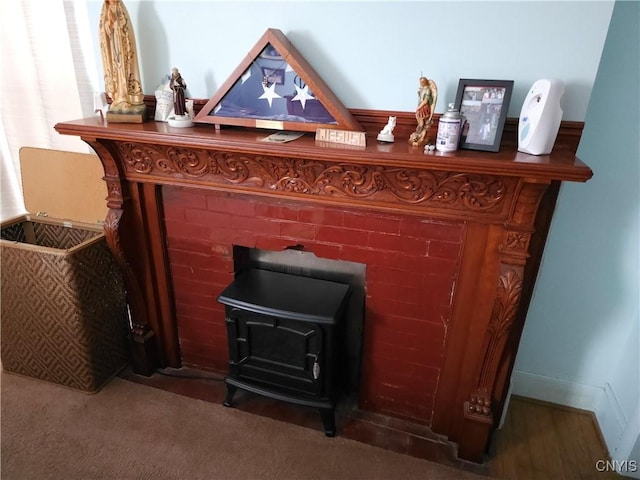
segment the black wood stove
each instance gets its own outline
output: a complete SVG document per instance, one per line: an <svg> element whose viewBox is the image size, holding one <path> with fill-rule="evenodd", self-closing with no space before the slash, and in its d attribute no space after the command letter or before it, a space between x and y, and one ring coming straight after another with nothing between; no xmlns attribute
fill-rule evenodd
<svg viewBox="0 0 640 480"><path fill-rule="evenodd" d="M346 284L259 269L248 269L239 273L236 278L217 299L225 306L230 365L226 379L227 395L223 405L230 406L237 388L272 398L319 409L326 436L335 436L335 409L338 393L338 366L342 352L338 342L346 303L351 287Z"/></svg>

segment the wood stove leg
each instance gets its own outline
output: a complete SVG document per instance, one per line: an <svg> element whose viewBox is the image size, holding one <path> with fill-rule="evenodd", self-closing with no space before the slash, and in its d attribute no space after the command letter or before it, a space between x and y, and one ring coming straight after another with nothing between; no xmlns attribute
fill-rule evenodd
<svg viewBox="0 0 640 480"><path fill-rule="evenodd" d="M233 386L234 385L227 384L227 394L225 400L223 401L223 405L227 407L232 407L232 400L234 395L237 390L237 387Z"/></svg>
<svg viewBox="0 0 640 480"><path fill-rule="evenodd" d="M335 412L333 408L320 408L319 410L322 421L324 427L326 437L335 437L336 433Z"/></svg>

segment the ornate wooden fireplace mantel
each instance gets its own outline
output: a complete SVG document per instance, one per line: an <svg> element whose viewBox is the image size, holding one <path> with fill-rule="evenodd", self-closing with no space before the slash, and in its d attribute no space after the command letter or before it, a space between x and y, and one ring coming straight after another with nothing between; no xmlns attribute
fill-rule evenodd
<svg viewBox="0 0 640 480"><path fill-rule="evenodd" d="M352 111L367 131L368 145L363 149L317 144L311 134L287 144L262 142L268 132L237 128L217 129L206 125L176 130L163 123L106 124L98 117L62 123L54 127L59 133L79 136L95 150L103 164L108 191L107 203L109 210L104 227L108 243L124 271L132 315L133 365L137 373L151 375L157 367L181 367L182 361L163 211L163 188L183 187L196 192L215 192L277 200L307 208L337 208L347 212L378 212L382 215L404 215L420 221L453 222L463 234L452 287L450 314L446 321L443 355L437 368L433 406L421 421L458 444L460 457L480 462L501 412L508 382L561 181L587 181L593 172L574 156L582 124L564 124L552 155L534 156L518 152L509 140L515 122L509 122L500 153L469 151L427 154L403 141L403 129L409 131L413 115L397 112ZM373 139L391 113L399 116L395 144L379 144ZM365 378L367 358L376 341L365 341L363 360ZM375 329L375 314L365 318L365 336Z"/></svg>

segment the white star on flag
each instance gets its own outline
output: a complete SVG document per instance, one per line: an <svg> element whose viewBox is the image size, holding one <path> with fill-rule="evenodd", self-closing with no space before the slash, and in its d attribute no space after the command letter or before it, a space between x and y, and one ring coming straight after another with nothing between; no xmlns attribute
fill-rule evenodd
<svg viewBox="0 0 640 480"><path fill-rule="evenodd" d="M306 101L309 100L314 99L316 98L312 95L308 93L308 84L307 86L306 84L304 88L301 88L294 84L295 88L296 88L297 94L292 99L292 101L300 101L302 106L303 110L305 109Z"/></svg>
<svg viewBox="0 0 640 480"><path fill-rule="evenodd" d="M275 92L275 88L276 84L272 82L271 86L267 87L264 84L262 85L264 93L258 98L261 99L265 99L268 101L270 109L272 106L272 100L275 98L283 98Z"/></svg>
<svg viewBox="0 0 640 480"><path fill-rule="evenodd" d="M244 84L251 76L251 69L249 68L241 77L241 83Z"/></svg>

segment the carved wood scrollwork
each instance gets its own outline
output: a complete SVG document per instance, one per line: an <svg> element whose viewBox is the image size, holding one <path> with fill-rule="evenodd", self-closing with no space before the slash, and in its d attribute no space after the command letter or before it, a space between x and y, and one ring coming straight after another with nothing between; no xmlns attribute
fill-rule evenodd
<svg viewBox="0 0 640 480"><path fill-rule="evenodd" d="M120 199L122 202L123 195L120 183L119 181L109 180L106 181L107 185L107 189L109 197L115 199Z"/></svg>
<svg viewBox="0 0 640 480"><path fill-rule="evenodd" d="M147 321L146 305L138 280L131 266L125 257L124 250L121 243L120 234L121 221L123 214L123 205L125 201L122 181L119 175L117 164L108 148L101 143L94 141L86 141L96 151L103 165L105 173L104 179L106 183L108 195L107 200L108 211L103 227L106 242L122 272L126 287L128 304L133 311L131 333L134 340L142 343L142 339L147 339L154 334L149 325L139 320Z"/></svg>
<svg viewBox="0 0 640 480"><path fill-rule="evenodd" d="M417 204L475 212L502 212L511 182L499 176L366 165L338 164L313 160L232 153L168 146L155 146L131 142L121 142L118 146L127 169L137 174L201 179L212 183L239 185L262 188L277 192L361 199L370 198L394 203Z"/></svg>
<svg viewBox="0 0 640 480"><path fill-rule="evenodd" d="M505 240L503 246L504 249L514 251L525 253L527 252L528 244L529 244L530 234L528 233L513 231L507 231L505 234Z"/></svg>
<svg viewBox="0 0 640 480"><path fill-rule="evenodd" d="M481 366L477 387L470 395L470 400L465 403L465 416L470 416L474 418L479 416L492 419L492 393L496 375L509 332L514 322L522 292L523 281L522 279L523 267L501 264L502 272L500 276L497 293L488 327L485 336Z"/></svg>
<svg viewBox="0 0 640 480"><path fill-rule="evenodd" d="M122 181L116 160L106 146L96 140L92 141L84 139L94 150L98 155L103 166L105 174L103 178L107 186L107 207L111 209L122 209L124 200L124 191Z"/></svg>
<svg viewBox="0 0 640 480"><path fill-rule="evenodd" d="M121 243L119 230L123 211L118 209L109 209L104 224L105 239L123 273L127 289L129 303L135 314L133 318L143 319L147 319L146 308L138 280L131 266L125 257ZM144 325L140 323L139 328L149 329L148 325Z"/></svg>
<svg viewBox="0 0 640 480"><path fill-rule="evenodd" d="M522 182L518 190L518 195L510 218L504 233L504 240L500 249L505 258L510 258L509 262L519 264L523 264L528 256L529 243L534 229L533 226L538 206L548 186L546 183L534 183Z"/></svg>
<svg viewBox="0 0 640 480"><path fill-rule="evenodd" d="M123 210L110 208L107 214L104 225L105 238L122 272L125 283L128 303L131 310L130 315L131 326L130 330L133 349L132 365L134 372L145 375L150 375L153 370L153 366L155 362L155 352L153 348L153 339L155 335L148 322L148 315L145 300L138 280L131 266L125 257L120 238L120 229Z"/></svg>
<svg viewBox="0 0 640 480"><path fill-rule="evenodd" d="M480 387L490 387L495 373L497 369L501 354L504 343L515 318L522 291L522 268L511 266L502 266L505 270L499 279L499 286L490 321L487 331L490 340L488 348L487 348L479 383Z"/></svg>
<svg viewBox="0 0 640 480"><path fill-rule="evenodd" d="M491 397L486 389L479 389L472 393L469 400L465 402L464 407L465 413L465 417L484 423L491 424L493 423L493 417L491 407Z"/></svg>
<svg viewBox="0 0 640 480"><path fill-rule="evenodd" d="M127 265L121 246L119 232L120 219L122 218L123 210L109 209L103 226L106 240L108 245L117 261L120 265L122 267Z"/></svg>
<svg viewBox="0 0 640 480"><path fill-rule="evenodd" d="M476 388L470 393L469 400L464 403L465 417L481 421L492 420L492 395L497 374L508 337L516 316L522 294L524 267L529 256L528 250L532 234L534 230L535 216L540 202L549 184L523 181L518 188L518 195L514 204L510 218L503 231L503 241L499 248L501 255L500 272L496 294L490 319L485 335L480 366Z"/></svg>
<svg viewBox="0 0 640 480"><path fill-rule="evenodd" d="M533 225L538 207L544 193L548 187L548 183L527 182L526 180L521 182L516 201L509 223L512 225L518 225L528 227Z"/></svg>
<svg viewBox="0 0 640 480"><path fill-rule="evenodd" d="M116 261L121 269L127 292L127 302L132 310L131 321L131 334L134 341L142 343L144 339L148 339L153 333L150 326L143 322L147 320L146 304L137 278L131 266L125 257L120 237L120 229L125 199L122 180L119 174L117 164L110 151L106 146L99 142L85 140L97 153L103 165L105 173L104 179L106 183L108 195L107 200L108 211L103 227L106 242Z"/></svg>

